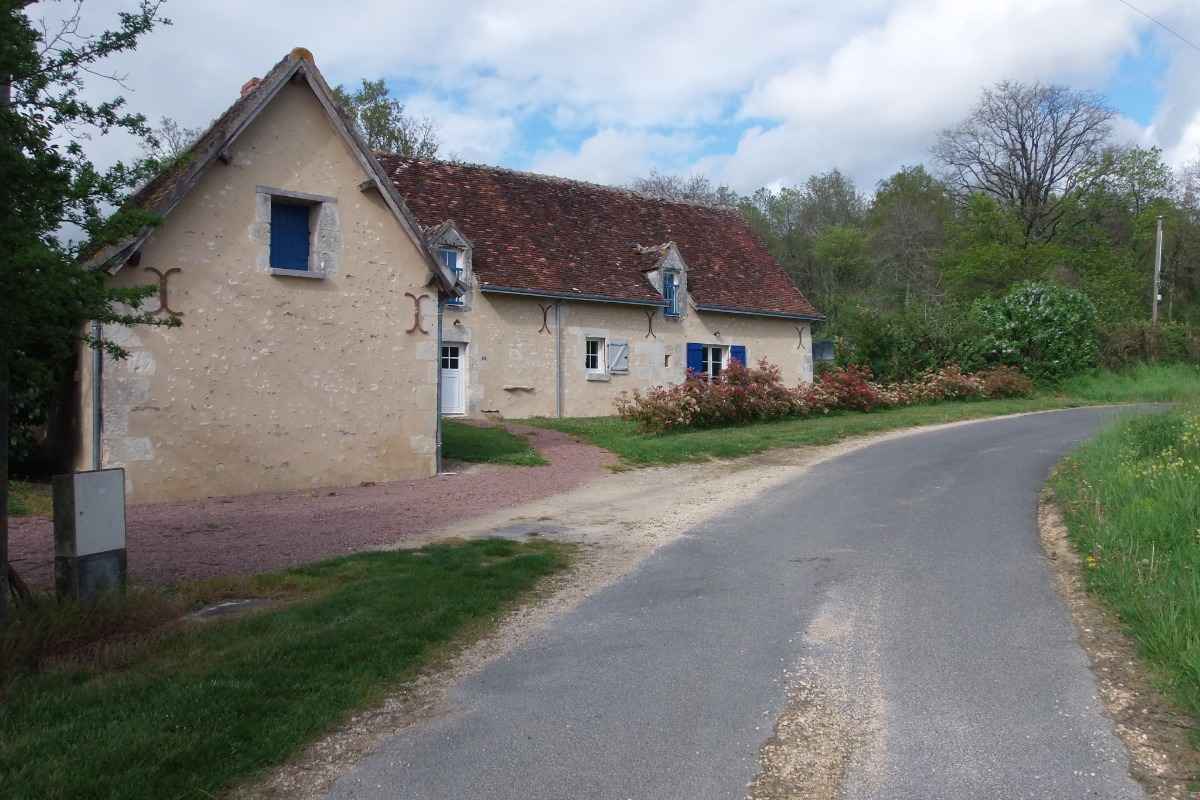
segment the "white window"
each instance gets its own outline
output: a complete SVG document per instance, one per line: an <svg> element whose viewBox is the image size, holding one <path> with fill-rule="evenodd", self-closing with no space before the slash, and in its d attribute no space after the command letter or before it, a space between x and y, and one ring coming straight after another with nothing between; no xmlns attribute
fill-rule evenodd
<svg viewBox="0 0 1200 800"><path fill-rule="evenodd" d="M598 338L587 338L585 344L585 357L584 362L585 370L590 374L605 374L605 362L603 357L604 347L604 339Z"/></svg>
<svg viewBox="0 0 1200 800"><path fill-rule="evenodd" d="M719 376L725 364L726 348L718 346L706 346L702 348L701 366L700 373L714 379Z"/></svg>

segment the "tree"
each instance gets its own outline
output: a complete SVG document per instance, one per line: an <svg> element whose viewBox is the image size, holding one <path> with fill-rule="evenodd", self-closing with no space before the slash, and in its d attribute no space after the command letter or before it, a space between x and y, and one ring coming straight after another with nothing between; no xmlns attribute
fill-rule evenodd
<svg viewBox="0 0 1200 800"><path fill-rule="evenodd" d="M81 96L84 75L96 75L99 62L114 53L135 49L138 39L164 20L158 16L159 2L142 0L136 12L120 14L116 28L90 37L80 33L79 5L56 33L39 33L24 12L31 0L8 0L0 17L0 287L0 481L0 614L5 609L9 592L7 493L10 436L15 432L10 411L28 407L28 398L54 383L57 372L82 340L119 358L125 353L112 342L92 339L81 330L86 319L119 324L160 323L136 308L156 287L114 288L105 283L106 272L86 270L79 262L80 248L59 238L65 225L81 229L93 250L118 242L156 221L135 209L118 209L126 191L146 177L146 166L117 164L101 171L88 160L79 141L90 132L122 129L143 137L148 133L144 117L124 112L121 97L94 105Z"/></svg>
<svg viewBox="0 0 1200 800"><path fill-rule="evenodd" d="M954 204L944 184L937 180L921 165L904 167L887 179L880 181L867 216L867 224L874 248L875 284L880 293L890 294L896 304L903 306L911 302L932 303L942 296L941 277L936 265L948 245L948 226L954 215Z"/></svg>
<svg viewBox="0 0 1200 800"><path fill-rule="evenodd" d="M403 104L391 97L382 78L375 81L362 80L360 89L351 93L341 85L334 88L334 93L352 122L371 148L392 154L432 158L437 156L442 143L437 135L439 125L427 117L416 118L407 113Z"/></svg>
<svg viewBox="0 0 1200 800"><path fill-rule="evenodd" d="M205 132L204 128L183 128L172 118L164 116L160 120L159 125L151 130L150 134L143 144L143 152L149 157L165 164L169 164L180 157L190 149Z"/></svg>
<svg viewBox="0 0 1200 800"><path fill-rule="evenodd" d="M1062 85L1027 84L1004 80L991 89L985 89L979 102L962 122L940 132L931 154L941 164L946 182L962 196L981 191L1014 211L1021 222L1025 241L1045 241L1054 237L1063 212L1060 200L1105 177L1103 171L1088 168L1098 164L1111 135L1111 121L1116 114L1101 95L1087 91L1073 91Z"/></svg>
<svg viewBox="0 0 1200 800"><path fill-rule="evenodd" d="M653 167L648 176L632 178L627 188L641 194L668 199L698 202L713 205L736 205L740 199L728 186L714 187L711 180L705 175L689 173L686 177L675 174L662 173Z"/></svg>

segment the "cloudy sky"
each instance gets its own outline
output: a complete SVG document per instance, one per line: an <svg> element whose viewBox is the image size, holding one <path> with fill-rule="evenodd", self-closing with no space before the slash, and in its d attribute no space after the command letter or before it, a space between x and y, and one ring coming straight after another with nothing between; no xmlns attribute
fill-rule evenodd
<svg viewBox="0 0 1200 800"><path fill-rule="evenodd" d="M438 120L444 153L468 161L616 185L650 171L702 173L741 192L802 183L808 176L838 167L866 190L904 165L923 163L937 131L963 118L985 88L1003 79L1057 83L1104 93L1121 116L1116 129L1121 140L1162 149L1169 164L1178 165L1200 156L1200 1L1188 0L586 0L169 0L162 10L175 24L153 31L135 52L111 65L125 80L129 106L155 120L165 115L188 127L205 126L232 103L245 79L261 75L295 46L307 47L331 85L381 77L411 112ZM100 29L135 0L85 0L83 29ZM51 2L30 8L31 18L59 12L71 3ZM116 141L95 144L105 154L122 149Z"/></svg>

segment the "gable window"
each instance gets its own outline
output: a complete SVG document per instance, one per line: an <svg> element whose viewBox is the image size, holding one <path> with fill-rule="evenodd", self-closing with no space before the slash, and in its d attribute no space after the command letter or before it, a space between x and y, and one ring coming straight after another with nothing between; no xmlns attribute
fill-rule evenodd
<svg viewBox="0 0 1200 800"><path fill-rule="evenodd" d="M667 306L664 310L665 315L671 317L677 317L680 315L679 306L679 281L677 273L668 271L664 273L663 280L663 294L664 298L667 302Z"/></svg>
<svg viewBox="0 0 1200 800"><path fill-rule="evenodd" d="M256 225L252 228L251 239L265 245L259 263L274 275L313 278L324 278L337 272L337 252L341 247L336 209L336 198L259 185L256 189Z"/></svg>
<svg viewBox="0 0 1200 800"><path fill-rule="evenodd" d="M603 360L602 353L604 349L604 340L599 338L588 338L585 342L585 355L584 364L586 372L590 375L605 374L605 361Z"/></svg>
<svg viewBox="0 0 1200 800"><path fill-rule="evenodd" d="M271 269L306 271L310 268L311 233L310 228L311 205L280 201L273 198L271 206L270 261Z"/></svg>
<svg viewBox="0 0 1200 800"><path fill-rule="evenodd" d="M458 250L444 248L439 250L439 254L443 261L453 274L457 282L463 278L463 269L460 258L460 254ZM446 302L450 306L462 306L464 302L462 297L456 297Z"/></svg>

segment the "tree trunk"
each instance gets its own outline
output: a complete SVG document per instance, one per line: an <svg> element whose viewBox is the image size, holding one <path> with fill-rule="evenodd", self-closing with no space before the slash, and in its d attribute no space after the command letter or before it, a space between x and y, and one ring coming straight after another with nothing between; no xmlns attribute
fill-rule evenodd
<svg viewBox="0 0 1200 800"><path fill-rule="evenodd" d="M7 344L0 343L0 618L6 613L10 589L9 582L8 538L8 493L9 471L8 464L9 436L8 423L9 391L9 356Z"/></svg>

